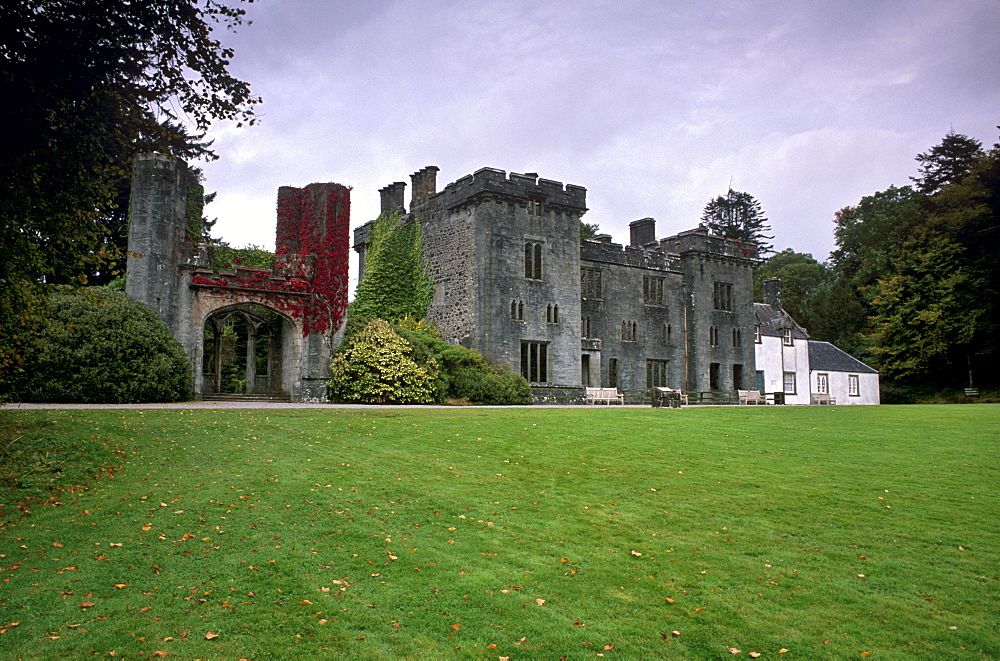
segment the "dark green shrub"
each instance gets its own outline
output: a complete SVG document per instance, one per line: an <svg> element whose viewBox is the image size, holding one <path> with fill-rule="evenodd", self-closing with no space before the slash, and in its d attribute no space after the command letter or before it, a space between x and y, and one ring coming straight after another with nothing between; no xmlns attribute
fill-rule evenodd
<svg viewBox="0 0 1000 661"><path fill-rule="evenodd" d="M122 292L100 287L78 288L62 286L53 289L48 297L47 313L37 339L37 348L28 356L24 376L13 396L23 401L44 402L121 403L185 401L191 399L193 383L189 361L181 345L151 310Z"/></svg>
<svg viewBox="0 0 1000 661"><path fill-rule="evenodd" d="M482 355L475 351L458 345L449 344L435 335L432 329L411 330L404 324L395 329L414 349L413 358L420 365L421 357L429 355L439 369L435 390L435 401L442 402L447 399L462 400L491 405L531 404L530 384L519 375L511 374L499 368L491 366Z"/></svg>

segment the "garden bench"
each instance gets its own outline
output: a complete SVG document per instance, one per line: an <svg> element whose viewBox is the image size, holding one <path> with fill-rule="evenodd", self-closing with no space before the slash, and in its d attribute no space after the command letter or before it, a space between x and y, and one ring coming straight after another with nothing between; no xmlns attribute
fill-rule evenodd
<svg viewBox="0 0 1000 661"><path fill-rule="evenodd" d="M766 400L758 390L738 390L739 404L743 405L756 404L754 405L766 404Z"/></svg>
<svg viewBox="0 0 1000 661"><path fill-rule="evenodd" d="M624 396L618 392L617 388L596 388L586 387L586 404L595 404L599 402L610 404L617 402L624 405Z"/></svg>
<svg viewBox="0 0 1000 661"><path fill-rule="evenodd" d="M837 401L828 394L811 394L811 405L835 405Z"/></svg>

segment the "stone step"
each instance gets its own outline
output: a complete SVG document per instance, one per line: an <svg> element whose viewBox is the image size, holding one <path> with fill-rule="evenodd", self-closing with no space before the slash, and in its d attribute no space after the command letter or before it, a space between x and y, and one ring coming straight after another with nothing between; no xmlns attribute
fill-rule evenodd
<svg viewBox="0 0 1000 661"><path fill-rule="evenodd" d="M250 402L284 402L286 403L291 401L287 395L278 393L270 394L251 394L229 393L212 393L202 395L202 401Z"/></svg>

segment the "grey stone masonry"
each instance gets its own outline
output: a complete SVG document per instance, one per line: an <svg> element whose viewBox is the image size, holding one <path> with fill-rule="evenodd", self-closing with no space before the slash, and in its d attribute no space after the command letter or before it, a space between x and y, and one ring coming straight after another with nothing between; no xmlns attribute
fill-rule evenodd
<svg viewBox="0 0 1000 661"><path fill-rule="evenodd" d="M580 221L586 209L586 188L538 177L536 173L518 174L485 167L435 192L437 167L429 166L410 176L414 188L410 212L419 218L424 234L425 255L436 289L427 315L448 341L470 347L526 376L536 389L598 386L637 390L661 384L690 391L733 390L751 387L754 375L752 269L758 261L755 247L709 234L704 227L656 240L654 218L643 218L630 224L630 246L615 245L607 234L580 241ZM361 277L369 224L354 230L355 248L361 256Z"/></svg>

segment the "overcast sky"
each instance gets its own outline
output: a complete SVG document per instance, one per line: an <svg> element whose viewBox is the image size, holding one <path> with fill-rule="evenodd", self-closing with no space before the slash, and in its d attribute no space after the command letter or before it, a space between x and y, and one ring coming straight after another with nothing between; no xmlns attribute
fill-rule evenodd
<svg viewBox="0 0 1000 661"><path fill-rule="evenodd" d="M221 160L205 165L207 190L219 193L205 213L219 219L214 232L233 245L259 244L273 249L277 187L328 180L352 186L352 228L378 215L379 189L428 165L439 166L438 188L484 166L529 173L588 188L586 220L627 244L629 221L652 216L660 237L697 226L704 204L731 186L756 196L770 221L777 250L789 247L825 260L833 246L833 212L889 185L906 185L916 169L915 155L935 146L951 128L992 146L1000 123L1000 8L999 0L701 1L696 2L568 1L397 1L259 0L246 8L253 23L222 39L236 51L231 70L264 98L257 127L219 126L211 133Z"/></svg>

